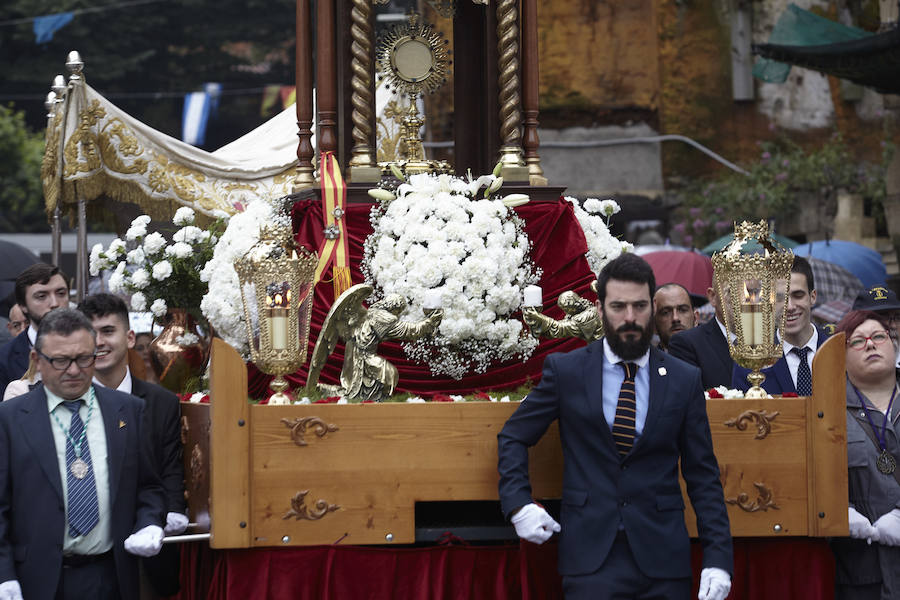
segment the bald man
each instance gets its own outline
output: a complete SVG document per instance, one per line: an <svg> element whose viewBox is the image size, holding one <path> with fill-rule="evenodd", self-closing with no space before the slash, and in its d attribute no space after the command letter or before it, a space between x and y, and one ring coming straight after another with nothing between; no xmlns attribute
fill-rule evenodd
<svg viewBox="0 0 900 600"><path fill-rule="evenodd" d="M678 283L667 283L657 288L654 297L655 310L654 317L656 330L660 340L659 346L661 350L667 351L670 339L677 332L693 328L698 320L698 313L692 306L691 299L687 290Z"/></svg>

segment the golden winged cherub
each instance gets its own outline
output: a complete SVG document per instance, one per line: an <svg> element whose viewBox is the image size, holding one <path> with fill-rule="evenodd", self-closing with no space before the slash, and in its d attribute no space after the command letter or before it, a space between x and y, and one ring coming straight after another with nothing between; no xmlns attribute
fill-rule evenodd
<svg viewBox="0 0 900 600"><path fill-rule="evenodd" d="M601 339L603 331L601 321L598 313L591 301L578 295L573 291L565 291L558 297L557 304L567 314L563 319L557 320L542 314L537 308L527 306L522 309L523 319L535 338L558 338L577 337L589 343Z"/></svg>
<svg viewBox="0 0 900 600"><path fill-rule="evenodd" d="M382 401L392 395L399 379L397 368L377 353L378 345L387 339L414 340L431 335L440 324L443 314L441 309L434 310L425 318L417 322L402 321L399 316L405 309L407 304L404 297L396 294L390 294L366 308L362 302L373 293L373 286L366 284L357 284L345 291L332 306L326 318L313 352L306 388L310 391L316 387L325 393L344 396L349 401ZM339 340L343 340L345 347L339 386L319 384L318 379L322 368Z"/></svg>

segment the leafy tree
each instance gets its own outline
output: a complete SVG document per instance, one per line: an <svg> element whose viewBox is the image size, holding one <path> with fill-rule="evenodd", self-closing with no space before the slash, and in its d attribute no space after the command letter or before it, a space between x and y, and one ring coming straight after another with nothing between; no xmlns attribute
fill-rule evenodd
<svg viewBox="0 0 900 600"><path fill-rule="evenodd" d="M34 232L46 232L48 228L44 207L41 185L40 172L44 143L43 135L29 130L25 124L24 113L13 108L0 105L0 208L0 230L19 233Z"/></svg>

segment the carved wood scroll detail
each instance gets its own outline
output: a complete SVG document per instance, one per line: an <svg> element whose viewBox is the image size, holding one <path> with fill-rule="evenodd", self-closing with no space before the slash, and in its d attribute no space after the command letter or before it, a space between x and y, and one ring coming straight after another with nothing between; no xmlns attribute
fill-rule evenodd
<svg viewBox="0 0 900 600"><path fill-rule="evenodd" d="M763 482L754 482L753 486L757 489L758 497L754 500L750 501L750 496L745 492L741 492L737 497L727 498L724 501L729 504L736 505L744 511L749 512L768 511L769 508L776 510L780 508L774 501L772 492Z"/></svg>
<svg viewBox="0 0 900 600"><path fill-rule="evenodd" d="M308 416L291 420L286 418L282 418L281 422L291 429L291 437L297 446L307 446L308 442L304 438L309 427L313 427L313 432L317 437L322 438L329 432L336 432L340 428L336 425L327 423L320 418L315 416Z"/></svg>
<svg viewBox="0 0 900 600"><path fill-rule="evenodd" d="M753 439L762 440L771 432L771 422L775 420L779 412L768 413L764 410L759 411L747 410L735 418L724 422L724 426L735 427L740 431L746 430L749 421L753 421L757 429L757 433Z"/></svg>
<svg viewBox="0 0 900 600"><path fill-rule="evenodd" d="M312 509L305 504L305 499L310 490L304 490L299 492L291 499L291 509L284 514L282 518L284 520L292 518L299 520L316 520L320 519L328 513L333 512L341 508L338 504L329 504L326 500L322 499L316 500Z"/></svg>

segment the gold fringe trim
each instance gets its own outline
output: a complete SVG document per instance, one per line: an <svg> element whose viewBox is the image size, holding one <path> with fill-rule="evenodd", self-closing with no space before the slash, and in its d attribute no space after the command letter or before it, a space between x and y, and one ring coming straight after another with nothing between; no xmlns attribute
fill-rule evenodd
<svg viewBox="0 0 900 600"><path fill-rule="evenodd" d="M333 279L334 297L335 299L339 298L341 294L352 286L352 279L350 267L336 266L333 267Z"/></svg>

